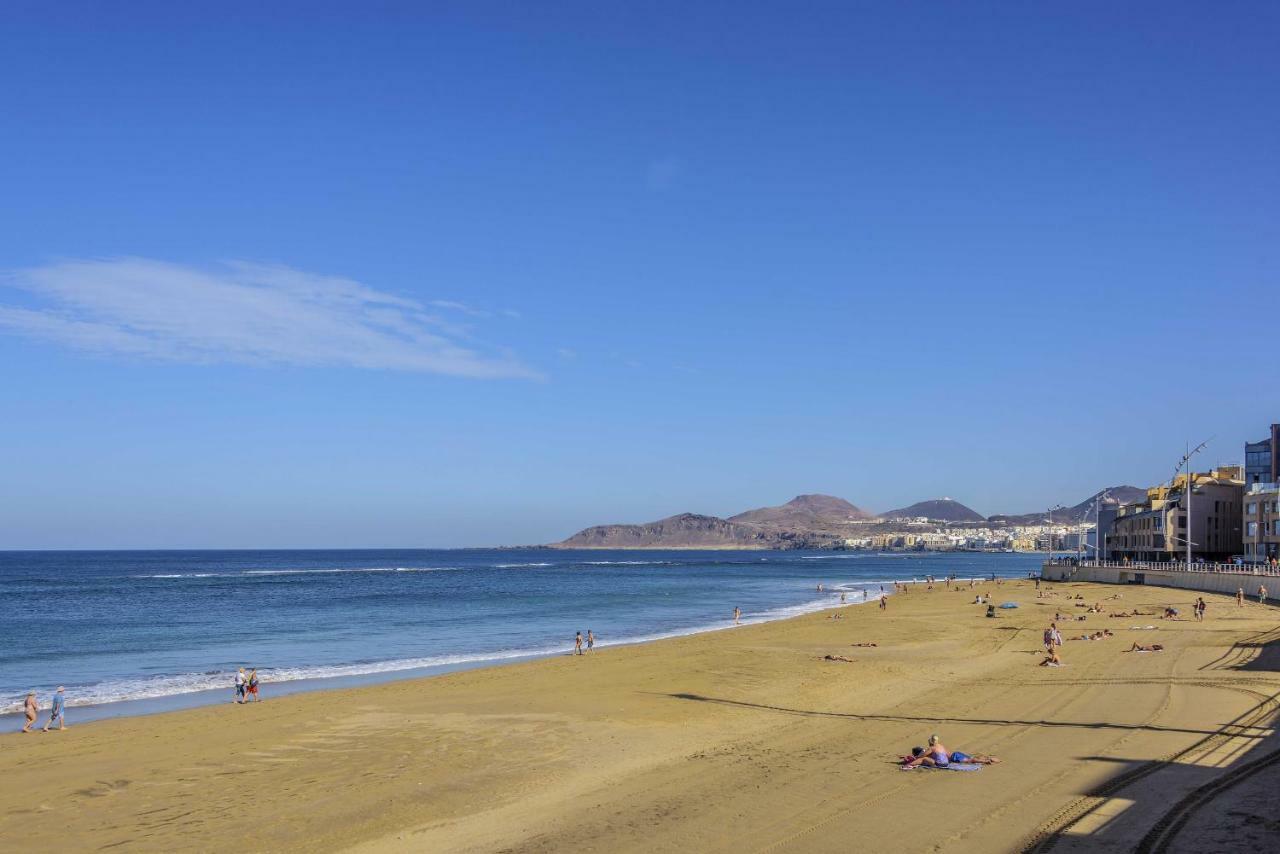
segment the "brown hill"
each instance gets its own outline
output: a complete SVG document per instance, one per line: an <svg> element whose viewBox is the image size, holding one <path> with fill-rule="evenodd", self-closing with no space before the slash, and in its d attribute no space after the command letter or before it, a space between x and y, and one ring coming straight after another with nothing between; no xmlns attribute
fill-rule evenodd
<svg viewBox="0 0 1280 854"><path fill-rule="evenodd" d="M878 514L883 519L906 519L919 517L948 522L983 522L985 517L968 507L949 498L918 502L907 507Z"/></svg>
<svg viewBox="0 0 1280 854"><path fill-rule="evenodd" d="M684 513L646 524L617 524L590 527L553 546L560 548L593 548L608 549L631 548L774 548L773 535L753 526L736 524L720 518L689 513Z"/></svg>
<svg viewBox="0 0 1280 854"><path fill-rule="evenodd" d="M800 495L783 505L755 509L729 517L730 522L788 529L801 529L805 530L837 528L850 522L868 519L872 516L846 500L834 496L815 494Z"/></svg>

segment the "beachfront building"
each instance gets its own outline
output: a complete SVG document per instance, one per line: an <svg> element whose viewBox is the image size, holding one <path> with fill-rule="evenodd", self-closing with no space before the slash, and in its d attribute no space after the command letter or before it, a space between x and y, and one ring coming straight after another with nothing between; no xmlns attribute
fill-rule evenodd
<svg viewBox="0 0 1280 854"><path fill-rule="evenodd" d="M1241 553L1243 526L1236 516L1243 513L1244 486L1241 466L1229 466L1191 475L1181 473L1169 484L1149 488L1143 501L1120 505L1116 511L1116 516L1105 536L1105 551L1111 559L1152 562L1184 561L1190 539L1192 560L1227 561ZM1190 497L1190 519L1187 513L1187 488L1189 481L1193 490Z"/></svg>
<svg viewBox="0 0 1280 854"><path fill-rule="evenodd" d="M1272 561L1280 558L1280 489L1276 483L1260 483L1252 483L1243 499L1244 507L1243 524L1244 532L1243 552L1246 561L1251 563Z"/></svg>
<svg viewBox="0 0 1280 854"><path fill-rule="evenodd" d="M1280 424L1271 424L1270 435L1264 440L1245 444L1245 479L1246 487L1250 487L1254 484L1274 484L1280 482Z"/></svg>

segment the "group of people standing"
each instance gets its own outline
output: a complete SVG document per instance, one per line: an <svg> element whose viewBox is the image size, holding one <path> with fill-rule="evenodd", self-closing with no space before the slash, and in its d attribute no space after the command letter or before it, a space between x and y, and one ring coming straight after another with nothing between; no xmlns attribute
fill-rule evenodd
<svg viewBox="0 0 1280 854"><path fill-rule="evenodd" d="M56 723L59 730L65 729L65 694L63 686L58 686L55 692L51 706L49 719L42 728L42 732L47 732ZM29 732L37 721L39 714L39 707L36 691L29 691L24 702L25 723L22 729L23 734Z"/></svg>

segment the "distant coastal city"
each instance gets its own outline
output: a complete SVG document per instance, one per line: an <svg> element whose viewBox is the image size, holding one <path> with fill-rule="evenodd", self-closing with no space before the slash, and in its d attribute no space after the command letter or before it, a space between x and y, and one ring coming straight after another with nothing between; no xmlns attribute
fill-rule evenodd
<svg viewBox="0 0 1280 854"><path fill-rule="evenodd" d="M1280 556L1280 424L1272 423L1265 439L1244 444L1242 465L1223 465L1196 472L1193 464L1200 447L1188 450L1169 481L1144 488L1127 485L1108 487L1072 507L1057 505L1034 514L984 516L952 498L935 499L874 515L839 497L804 494L781 506L755 509L726 518L686 513L645 524L602 525L588 528L551 547L558 548L809 548L843 550L1018 552L1073 553L1083 559L1107 561L1275 564Z"/></svg>

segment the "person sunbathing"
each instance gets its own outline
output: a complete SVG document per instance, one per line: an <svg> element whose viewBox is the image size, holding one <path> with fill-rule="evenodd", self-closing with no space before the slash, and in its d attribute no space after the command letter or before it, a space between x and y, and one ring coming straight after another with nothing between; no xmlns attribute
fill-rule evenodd
<svg viewBox="0 0 1280 854"><path fill-rule="evenodd" d="M1050 652L1038 666L1061 666L1061 661L1055 649L1054 651Z"/></svg>
<svg viewBox="0 0 1280 854"><path fill-rule="evenodd" d="M824 656L823 660L836 662L853 663L855 660L839 655L828 654Z"/></svg>
<svg viewBox="0 0 1280 854"><path fill-rule="evenodd" d="M927 767L946 768L950 763L950 753L941 742L939 737L935 734L930 736L928 748L913 747L911 758L903 757L904 762L903 769L918 767L922 765Z"/></svg>
<svg viewBox="0 0 1280 854"><path fill-rule="evenodd" d="M1160 644L1154 644L1146 646L1134 642L1129 651L1131 652L1138 651L1148 652L1161 651L1165 648Z"/></svg>
<svg viewBox="0 0 1280 854"><path fill-rule="evenodd" d="M878 645L873 642L862 642L860 643L854 643L850 645L853 647L877 647Z"/></svg>

